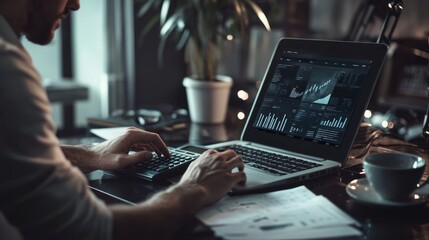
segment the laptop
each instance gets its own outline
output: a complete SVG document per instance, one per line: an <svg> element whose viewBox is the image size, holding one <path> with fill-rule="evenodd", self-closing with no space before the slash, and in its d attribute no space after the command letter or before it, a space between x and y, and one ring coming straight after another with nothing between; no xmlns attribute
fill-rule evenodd
<svg viewBox="0 0 429 240"><path fill-rule="evenodd" d="M357 133L362 117L371 97L387 51L386 44L321 40L283 38L278 43L272 56L239 140L222 142L205 146L186 145L176 148L170 148L171 158L158 157L155 153L152 161L132 165L111 173L130 175L154 182L161 181L177 182L189 164L208 148L220 150L233 149L244 158L247 181L245 185L234 187L232 193L248 193L296 183L337 172L345 163Z"/></svg>
<svg viewBox="0 0 429 240"><path fill-rule="evenodd" d="M305 39L282 38L278 43L272 56L246 123L239 140L218 143L205 146L219 150L234 149L245 159L246 184L232 189L236 193L261 190L272 187L295 183L336 172L346 161L363 116L370 99L387 52L386 44Z"/></svg>

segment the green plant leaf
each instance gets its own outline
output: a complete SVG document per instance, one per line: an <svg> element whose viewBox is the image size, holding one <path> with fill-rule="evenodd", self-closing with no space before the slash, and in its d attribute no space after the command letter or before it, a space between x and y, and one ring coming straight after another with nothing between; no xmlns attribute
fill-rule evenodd
<svg viewBox="0 0 429 240"><path fill-rule="evenodd" d="M163 54L165 46L167 39L167 37L161 37L160 42L158 49L157 57L158 61L158 65L162 67L163 65Z"/></svg>
<svg viewBox="0 0 429 240"><path fill-rule="evenodd" d="M148 33L159 21L159 15L155 15L154 17L149 20L149 21L145 26L142 31L139 35L139 40L140 44L143 44L144 40L145 37Z"/></svg>
<svg viewBox="0 0 429 240"><path fill-rule="evenodd" d="M165 23L168 17L168 13L170 8L170 4L171 4L170 0L164 0L161 8L160 17L160 23L162 27Z"/></svg>
<svg viewBox="0 0 429 240"><path fill-rule="evenodd" d="M166 36L168 36L174 29L177 25L179 20L183 15L183 9L178 9L176 13L171 16L161 27L160 33L161 37Z"/></svg>
<svg viewBox="0 0 429 240"><path fill-rule="evenodd" d="M137 15L139 17L143 17L149 10L151 8L155 5L156 1L157 0L148 0L140 9Z"/></svg>
<svg viewBox="0 0 429 240"><path fill-rule="evenodd" d="M190 36L190 31L188 30L184 30L182 35L179 40L177 46L176 44L176 49L179 50L183 49L188 41Z"/></svg>
<svg viewBox="0 0 429 240"><path fill-rule="evenodd" d="M160 66L162 63L163 53L168 40L175 40L177 51L186 48L186 59L194 74L198 75L197 78L208 80L214 79L217 69L217 64L220 56L219 41L223 41L226 36L230 34L235 37L240 37L241 46L247 46L251 15L255 14L259 20L267 30L271 30L267 15L264 13L256 0L133 0L143 4L140 9L138 16L142 16L148 13L152 7L158 11L154 18L150 19L143 29L142 35L150 34L149 30L153 28L157 21L160 23L160 41L158 51L158 59Z"/></svg>
<svg viewBox="0 0 429 240"><path fill-rule="evenodd" d="M246 30L249 24L248 17L248 15L245 7L241 2L237 0L233 0L234 9L236 14L236 17L238 21L240 24L240 34L243 39L245 35L246 34Z"/></svg>
<svg viewBox="0 0 429 240"><path fill-rule="evenodd" d="M251 7L262 23L269 32L271 29L269 22L265 14L260 7L253 2L254 1L249 0L245 0Z"/></svg>

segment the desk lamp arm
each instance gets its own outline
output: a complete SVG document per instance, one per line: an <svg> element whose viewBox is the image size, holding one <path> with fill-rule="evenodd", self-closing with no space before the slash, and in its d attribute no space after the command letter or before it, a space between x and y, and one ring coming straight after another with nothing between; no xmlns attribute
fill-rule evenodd
<svg viewBox="0 0 429 240"><path fill-rule="evenodd" d="M393 0L388 3L389 10L385 18L382 26L381 31L377 40L377 43L382 43L389 44L390 41L397 24L402 11L404 7L402 6L404 5L402 0ZM392 20L393 20L393 24L390 24ZM390 30L387 29L390 27ZM386 32L388 32L387 36Z"/></svg>

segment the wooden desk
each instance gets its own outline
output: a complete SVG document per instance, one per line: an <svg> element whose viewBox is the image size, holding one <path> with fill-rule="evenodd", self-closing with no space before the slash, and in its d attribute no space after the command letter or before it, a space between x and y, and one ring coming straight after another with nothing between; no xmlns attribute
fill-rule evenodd
<svg viewBox="0 0 429 240"><path fill-rule="evenodd" d="M316 194L325 196L340 208L352 216L362 224L362 230L364 234L363 239L429 239L429 204L410 207L384 207L364 205L356 202L348 196L345 190L346 185L354 179L365 176L351 173L345 170L341 170L338 174L324 177L303 183ZM167 187L168 183L153 184L139 179L128 177L119 177L108 174L101 171L97 171L89 175L89 185L97 195L108 203L116 203L120 202L130 204L138 203L146 199L155 192L163 189ZM427 148L419 148L412 145L393 138L383 137L373 142L373 147L369 148L369 153L385 151L402 151L417 154L423 157L427 162L425 176L429 176L429 152ZM186 226L190 226L178 234L177 239L216 239L211 233L209 229L195 219ZM358 164L362 162L362 158L354 158L349 160L346 166L354 164ZM355 155L360 153L363 149L354 149L350 155ZM270 190L277 190L292 187L295 185L289 185Z"/></svg>

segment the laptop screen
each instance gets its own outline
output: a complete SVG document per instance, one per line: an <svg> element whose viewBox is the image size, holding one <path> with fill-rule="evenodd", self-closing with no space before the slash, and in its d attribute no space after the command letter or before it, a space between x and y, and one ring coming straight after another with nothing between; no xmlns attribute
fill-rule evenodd
<svg viewBox="0 0 429 240"><path fill-rule="evenodd" d="M364 60L337 58L328 58L312 53L300 51L290 51L286 50L277 58L275 70L261 104L257 110L257 116L253 122L252 127L262 131L270 132L292 138L297 138L322 144L339 147L342 141L357 100L371 64L371 60Z"/></svg>
<svg viewBox="0 0 429 240"><path fill-rule="evenodd" d="M257 143L301 154L310 155L314 157L342 162L346 160L352 145L361 121L374 89L387 51L387 46L383 44L371 43L305 39L283 38L279 42L273 54L241 137L244 141Z"/></svg>

